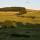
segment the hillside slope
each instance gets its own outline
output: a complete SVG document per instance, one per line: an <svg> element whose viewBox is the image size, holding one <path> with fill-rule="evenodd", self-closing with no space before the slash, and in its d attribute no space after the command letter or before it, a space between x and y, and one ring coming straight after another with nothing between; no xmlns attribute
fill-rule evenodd
<svg viewBox="0 0 40 40"><path fill-rule="evenodd" d="M36 24L40 24L40 11L28 9L26 10L27 12L23 14L19 14L18 10L17 12L15 11L16 12L12 11L0 11L0 21L10 20L18 22L29 23Z"/></svg>

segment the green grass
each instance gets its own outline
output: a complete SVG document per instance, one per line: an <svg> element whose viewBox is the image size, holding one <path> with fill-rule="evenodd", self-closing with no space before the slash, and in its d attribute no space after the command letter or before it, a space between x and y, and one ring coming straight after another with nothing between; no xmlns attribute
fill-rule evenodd
<svg viewBox="0 0 40 40"><path fill-rule="evenodd" d="M26 33L25 32L24 33L20 31L23 30L24 31L24 29L16 29L16 28L14 29L14 28L6 28L6 29L3 28L3 29L0 29L0 40L27 40L28 39L28 40L30 39L31 40L31 37L28 38L28 37L26 37ZM10 36L14 34L14 32L16 31L16 34L14 35L14 36ZM25 37L20 37L20 36L25 36ZM19 31L19 32L18 32ZM22 33L22 34L21 33ZM19 34L19 35L18 34ZM15 35L16 35L16 36ZM17 35L18 35L18 36ZM29 35L30 36L30 35ZM18 37L19 36L19 37Z"/></svg>
<svg viewBox="0 0 40 40"><path fill-rule="evenodd" d="M24 27L23 29L21 28L4 28L0 29L0 40L40 40L40 31L32 31L31 27L29 30L28 28L24 30ZM27 36L28 34L28 38ZM28 30L28 31L27 32L27 30Z"/></svg>

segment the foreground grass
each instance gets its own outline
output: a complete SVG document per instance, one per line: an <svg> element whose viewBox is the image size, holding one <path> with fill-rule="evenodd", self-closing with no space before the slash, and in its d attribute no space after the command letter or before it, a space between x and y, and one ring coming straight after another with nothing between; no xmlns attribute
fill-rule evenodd
<svg viewBox="0 0 40 40"><path fill-rule="evenodd" d="M31 33L30 29L29 31L27 31L28 29L23 30L25 29L7 28L5 29L5 28L0 29L0 40L27 40L27 39L29 40L30 39L31 40L31 36L30 36L31 34L28 34L28 33ZM27 32L27 33L26 33ZM28 35L27 34L28 34Z"/></svg>
<svg viewBox="0 0 40 40"><path fill-rule="evenodd" d="M39 39L40 40L40 30L32 30L33 28L32 29L30 28L23 29L25 28L21 29L23 28L0 28L0 40L32 40L30 39L34 40L38 40ZM40 28L39 27L39 29L40 29Z"/></svg>

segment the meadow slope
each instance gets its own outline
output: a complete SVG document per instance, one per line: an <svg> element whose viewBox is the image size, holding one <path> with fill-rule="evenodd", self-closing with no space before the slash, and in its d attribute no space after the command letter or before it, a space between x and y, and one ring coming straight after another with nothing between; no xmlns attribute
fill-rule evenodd
<svg viewBox="0 0 40 40"><path fill-rule="evenodd" d="M36 24L40 24L40 11L35 10L27 9L27 13L26 14L18 15L17 16L17 12L10 11L4 12L6 11L0 11L0 21L10 20L18 22L29 23Z"/></svg>

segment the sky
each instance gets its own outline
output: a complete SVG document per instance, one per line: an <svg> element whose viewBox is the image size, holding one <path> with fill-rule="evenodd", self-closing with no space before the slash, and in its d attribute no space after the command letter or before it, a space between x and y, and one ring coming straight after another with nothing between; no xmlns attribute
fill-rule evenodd
<svg viewBox="0 0 40 40"><path fill-rule="evenodd" d="M40 10L40 0L32 0L32 9Z"/></svg>
<svg viewBox="0 0 40 40"><path fill-rule="evenodd" d="M14 6L19 7L23 7L31 9L40 9L40 0L0 0L0 8L5 7L16 7Z"/></svg>

